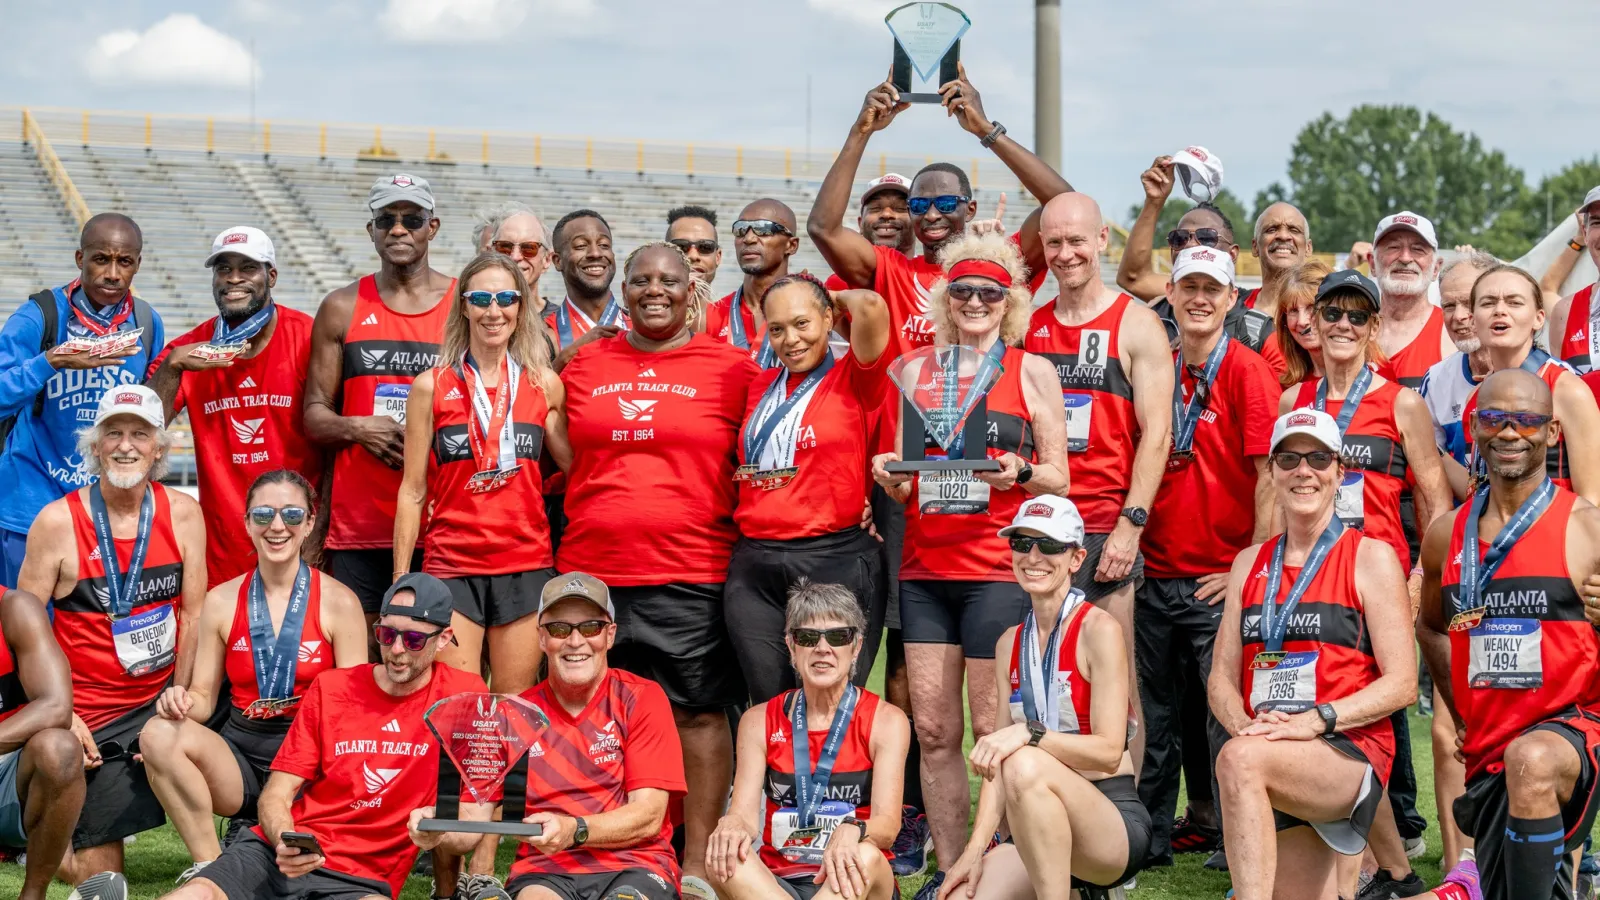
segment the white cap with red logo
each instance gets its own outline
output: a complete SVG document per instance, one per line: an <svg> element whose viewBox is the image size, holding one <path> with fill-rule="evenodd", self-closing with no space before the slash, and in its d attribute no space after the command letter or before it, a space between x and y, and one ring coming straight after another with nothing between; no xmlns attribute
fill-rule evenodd
<svg viewBox="0 0 1600 900"><path fill-rule="evenodd" d="M898 173L887 173L882 176L871 181L861 197L860 203L864 205L873 195L886 191L895 191L909 196L911 181Z"/></svg>
<svg viewBox="0 0 1600 900"><path fill-rule="evenodd" d="M100 401L93 424L98 426L113 417L123 414L137 416L157 428L163 428L165 424L164 408L160 397L152 390L142 385L129 384L112 388L105 391Z"/></svg>
<svg viewBox="0 0 1600 900"><path fill-rule="evenodd" d="M1195 246L1180 251L1174 261L1171 277L1171 282L1176 285L1181 279L1190 274L1204 274L1222 284L1232 286L1235 282L1235 270L1232 258L1228 252L1205 246Z"/></svg>
<svg viewBox="0 0 1600 900"><path fill-rule="evenodd" d="M1340 430L1335 419L1327 413L1307 407L1293 410L1279 417L1275 424L1271 438L1271 448L1274 453L1283 441L1295 435L1303 435L1314 440L1327 449L1337 454L1343 449Z"/></svg>
<svg viewBox="0 0 1600 900"><path fill-rule="evenodd" d="M1083 546L1085 527L1076 505L1069 499L1053 495L1039 495L1025 500L1010 525L998 530L999 537L1008 537L1020 530L1026 529L1038 532L1048 538L1075 546Z"/></svg>
<svg viewBox="0 0 1600 900"><path fill-rule="evenodd" d="M1221 194L1223 179L1223 167L1219 157L1202 147L1191 146L1172 155L1172 166L1186 195L1197 203L1209 202Z"/></svg>
<svg viewBox="0 0 1600 900"><path fill-rule="evenodd" d="M1435 251L1439 247L1433 223L1425 217L1410 211L1402 211L1383 218L1378 224L1372 241L1375 246L1386 233L1398 228L1410 230L1420 235Z"/></svg>
<svg viewBox="0 0 1600 900"><path fill-rule="evenodd" d="M217 258L226 253L237 253L254 260L275 267L275 250L271 239L260 229L247 226L237 226L221 232L214 240L211 251L204 264L207 268L213 266Z"/></svg>

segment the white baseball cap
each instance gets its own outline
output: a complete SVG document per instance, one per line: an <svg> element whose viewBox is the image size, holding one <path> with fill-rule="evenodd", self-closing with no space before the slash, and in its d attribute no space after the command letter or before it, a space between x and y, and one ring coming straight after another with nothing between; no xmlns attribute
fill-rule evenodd
<svg viewBox="0 0 1600 900"><path fill-rule="evenodd" d="M98 426L110 418L124 414L137 416L157 428L165 428L164 408L160 398L154 391L142 385L129 384L116 387L105 391L101 398L93 424Z"/></svg>
<svg viewBox="0 0 1600 900"><path fill-rule="evenodd" d="M1375 246L1388 231L1400 228L1411 230L1423 237L1426 242L1437 251L1439 245L1433 224L1425 217L1410 211L1401 211L1381 219L1376 228L1373 240Z"/></svg>
<svg viewBox="0 0 1600 900"><path fill-rule="evenodd" d="M1596 186L1588 192L1579 211L1587 210L1590 206L1600 202L1600 186Z"/></svg>
<svg viewBox="0 0 1600 900"><path fill-rule="evenodd" d="M1174 285L1187 275L1196 273L1205 274L1223 285L1234 286L1235 270L1232 258L1228 252L1214 248L1202 246L1195 246L1180 251L1175 259L1171 275L1171 281Z"/></svg>
<svg viewBox="0 0 1600 900"><path fill-rule="evenodd" d="M225 253L237 253L270 266L275 266L275 250L271 239L260 229L247 226L237 226L221 232L214 240L211 251L204 264L207 267L211 267L219 256Z"/></svg>
<svg viewBox="0 0 1600 900"><path fill-rule="evenodd" d="M1079 547L1083 545L1085 534L1085 527L1076 505L1067 498L1051 495L1039 495L1025 500L1010 525L998 530L999 537L1008 537L1021 529L1029 529L1044 535L1048 538Z"/></svg>
<svg viewBox="0 0 1600 900"><path fill-rule="evenodd" d="M1274 453L1281 443L1290 436L1304 435L1316 441L1327 449L1337 454L1342 452L1341 434L1335 419L1326 412L1307 407L1292 410L1277 419L1271 437L1271 448Z"/></svg>
<svg viewBox="0 0 1600 900"><path fill-rule="evenodd" d="M1219 157L1200 146L1191 146L1172 155L1174 170L1186 195L1198 204L1213 200L1220 194L1223 181L1223 167Z"/></svg>
<svg viewBox="0 0 1600 900"><path fill-rule="evenodd" d="M909 196L911 181L904 176L897 173L888 173L871 181L861 197L860 202L863 206L875 194L888 190L896 191Z"/></svg>

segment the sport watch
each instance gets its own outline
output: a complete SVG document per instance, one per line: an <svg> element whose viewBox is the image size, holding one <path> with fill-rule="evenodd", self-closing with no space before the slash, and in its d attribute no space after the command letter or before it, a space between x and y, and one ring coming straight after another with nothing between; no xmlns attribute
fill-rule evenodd
<svg viewBox="0 0 1600 900"><path fill-rule="evenodd" d="M853 816L847 816L841 820L841 825L850 825L857 826L860 831L860 840L866 840L868 827L866 822Z"/></svg>
<svg viewBox="0 0 1600 900"><path fill-rule="evenodd" d="M1141 507L1127 507L1122 509L1120 515L1126 518L1135 526L1142 527L1146 525L1148 518L1148 509Z"/></svg>
<svg viewBox="0 0 1600 900"><path fill-rule="evenodd" d="M1018 472L1015 481L1018 484L1025 484L1033 477L1034 471L1031 463L1024 462Z"/></svg>
<svg viewBox="0 0 1600 900"><path fill-rule="evenodd" d="M1040 742L1048 730L1044 724L1035 720L1031 720L1025 723L1031 737L1028 742L1028 746L1038 746Z"/></svg>
<svg viewBox="0 0 1600 900"><path fill-rule="evenodd" d="M1321 703L1316 705L1316 710L1323 720L1324 724L1324 734L1332 734L1336 729L1338 717L1334 707L1329 703Z"/></svg>
<svg viewBox="0 0 1600 900"><path fill-rule="evenodd" d="M589 838L589 830L586 822L583 817L575 817L575 827L573 843L574 848L583 846Z"/></svg>

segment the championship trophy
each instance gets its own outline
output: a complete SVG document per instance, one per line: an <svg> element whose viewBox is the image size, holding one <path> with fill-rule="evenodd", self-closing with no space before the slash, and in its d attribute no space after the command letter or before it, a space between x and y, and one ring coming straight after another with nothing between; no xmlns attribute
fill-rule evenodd
<svg viewBox="0 0 1600 900"><path fill-rule="evenodd" d="M546 715L536 706L519 697L489 693L462 693L438 701L424 713L424 722L440 744L439 781L435 817L421 820L417 829L428 832L459 832L535 836L542 834L542 826L521 822L527 811L527 754L539 732L550 725ZM463 786L472 800L480 804L503 803L502 821L463 821L458 818Z"/></svg>
<svg viewBox="0 0 1600 900"><path fill-rule="evenodd" d="M902 393L901 461L886 463L886 471L904 473L938 470L981 471L1001 471L1001 464L987 458L987 415L985 397L1004 371L995 352L981 353L970 346L923 347L902 356L889 365L888 375ZM947 459L926 459L926 446L929 435L946 453ZM997 341L995 345L1003 355L1004 345Z"/></svg>
<svg viewBox="0 0 1600 900"><path fill-rule="evenodd" d="M970 27L970 19L957 7L945 2L913 2L899 7L886 14L885 21L894 39L892 83L897 90L901 101L917 103L939 103L943 100L937 91L940 85L958 78L959 40ZM931 91L912 92L914 69L920 86L931 87Z"/></svg>

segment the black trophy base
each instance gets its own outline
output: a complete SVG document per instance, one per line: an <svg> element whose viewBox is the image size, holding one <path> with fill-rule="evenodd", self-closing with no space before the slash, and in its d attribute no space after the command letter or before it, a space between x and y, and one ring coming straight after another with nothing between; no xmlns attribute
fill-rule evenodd
<svg viewBox="0 0 1600 900"><path fill-rule="evenodd" d="M425 818L418 823L418 830L424 832L449 832L510 835L534 837L542 835L542 825L525 823L520 821L466 821L449 819Z"/></svg>
<svg viewBox="0 0 1600 900"><path fill-rule="evenodd" d="M995 460L926 460L894 461L885 463L885 471L892 473L911 473L943 470L981 472L993 472L1003 470L1002 464Z"/></svg>

